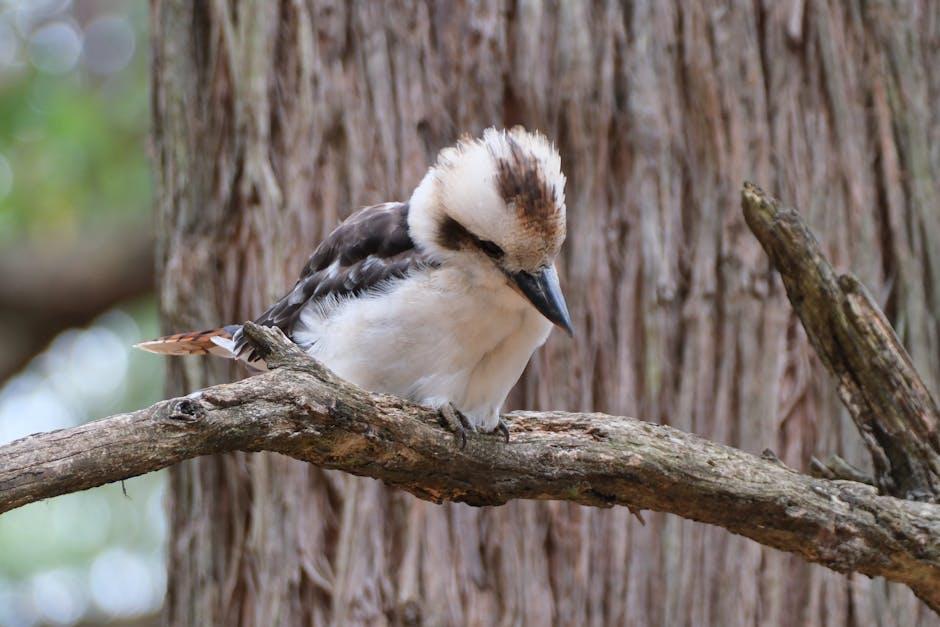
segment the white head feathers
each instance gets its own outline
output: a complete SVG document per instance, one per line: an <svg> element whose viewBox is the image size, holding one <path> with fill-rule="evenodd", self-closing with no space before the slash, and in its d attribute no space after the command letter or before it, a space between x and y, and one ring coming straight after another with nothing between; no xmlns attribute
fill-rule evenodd
<svg viewBox="0 0 940 627"><path fill-rule="evenodd" d="M515 127L510 131L488 128L479 139L463 138L455 146L444 149L410 200L409 224L414 240L433 255L443 257L461 253L484 254L498 258L506 270L532 270L550 265L564 240L566 212L564 193L565 178L561 171L559 153L542 134Z"/></svg>

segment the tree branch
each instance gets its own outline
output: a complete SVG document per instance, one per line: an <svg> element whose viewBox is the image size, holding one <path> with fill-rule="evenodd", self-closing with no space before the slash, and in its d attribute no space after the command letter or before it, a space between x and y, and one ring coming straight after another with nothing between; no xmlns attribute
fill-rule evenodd
<svg viewBox="0 0 940 627"><path fill-rule="evenodd" d="M140 475L196 456L229 451L274 451L321 466L376 478L432 501L452 500L478 505L500 505L512 499L555 499L602 507L616 505L667 512L715 525L844 573L854 571L906 583L935 610L940 610L940 506L880 496L869 485L812 478L776 463L660 425L600 414L522 412L510 414L511 443L484 434L471 437L465 450L458 450L453 436L440 428L436 411L397 398L367 392L335 377L275 330L249 325L247 331L275 369L235 383L211 387L189 397L160 402L148 408L61 431L34 435L0 447L0 512L41 499Z"/></svg>
<svg viewBox="0 0 940 627"><path fill-rule="evenodd" d="M886 318L860 282L851 275L836 275L810 230L796 211L785 207L754 185L745 182L741 198L745 219L781 275L789 298L822 362L836 379L840 397L850 412L873 458L876 483L883 493L910 499L940 502L940 411Z"/></svg>
<svg viewBox="0 0 940 627"><path fill-rule="evenodd" d="M22 244L0 248L0 347L0 383L21 369L60 332L68 328L87 324L96 316L117 304L152 291L154 283L154 259L152 231L147 224L132 222L103 232L79 236L74 242L38 245Z"/></svg>
<svg viewBox="0 0 940 627"><path fill-rule="evenodd" d="M437 412L394 397L369 393L335 377L277 331L248 324L245 329L272 368L268 373L71 429L30 436L0 448L0 513L37 500L135 476L201 455L232 451L274 451L324 467L380 479L425 499L461 501L476 505L499 505L511 499L555 499L602 507L616 505L667 512L715 525L843 572L857 572L905 583L934 610L940 612L940 505L879 495L874 488L860 483L809 477L786 467L771 456L767 460L660 425L599 414L521 412L510 415L512 443L488 436L474 436L464 451L439 427ZM855 278L836 276L800 216L749 184L742 195L745 217L783 277L790 298L822 360L838 379L839 389L875 459L876 481L882 491L918 500L936 500L940 490L940 442L937 407L883 315ZM830 477L862 475L844 463L817 464L817 471Z"/></svg>

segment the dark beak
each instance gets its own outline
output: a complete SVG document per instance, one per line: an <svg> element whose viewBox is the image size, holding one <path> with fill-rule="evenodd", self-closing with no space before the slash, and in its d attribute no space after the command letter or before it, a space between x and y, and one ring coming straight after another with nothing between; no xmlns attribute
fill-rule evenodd
<svg viewBox="0 0 940 627"><path fill-rule="evenodd" d="M569 336L574 336L570 317L554 266L551 266L537 273L517 272L510 275L522 292L538 311L550 321L567 332Z"/></svg>

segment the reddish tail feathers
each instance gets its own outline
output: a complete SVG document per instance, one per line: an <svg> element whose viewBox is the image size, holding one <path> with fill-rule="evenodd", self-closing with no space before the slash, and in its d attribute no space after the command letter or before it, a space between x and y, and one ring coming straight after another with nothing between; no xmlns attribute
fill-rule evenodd
<svg viewBox="0 0 940 627"><path fill-rule="evenodd" d="M198 332L187 332L170 335L139 343L134 347L153 353L168 355L202 355L211 354L231 358L235 356L233 352L234 345L233 338L234 333L239 329L240 325L227 325L229 326Z"/></svg>

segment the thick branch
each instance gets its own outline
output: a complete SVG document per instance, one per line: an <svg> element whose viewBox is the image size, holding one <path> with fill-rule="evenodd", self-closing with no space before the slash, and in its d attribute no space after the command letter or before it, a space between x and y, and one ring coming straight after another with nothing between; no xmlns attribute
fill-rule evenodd
<svg viewBox="0 0 940 627"><path fill-rule="evenodd" d="M742 198L745 219L781 275L792 305L799 316L810 340L826 367L836 378L841 399L849 410L873 458L877 484L883 492L910 499L940 502L940 412L887 319L858 280L850 275L837 276L822 252L816 240L797 212L785 207L754 185L745 182Z"/></svg>
<svg viewBox="0 0 940 627"><path fill-rule="evenodd" d="M248 332L267 352L272 371L235 383L212 387L188 398L161 402L151 407L66 430L30 436L0 448L0 512L44 498L92 487L152 471L196 456L227 451L275 451L322 466L380 479L430 501L454 500L477 505L499 505L511 499L557 499L595 506L619 505L667 512L715 525L843 572L856 571L906 583L934 609L940 610L940 506L879 496L872 487L850 482L815 479L770 461L666 427L626 418L595 414L523 412L510 415L512 440L507 446L497 437L475 435L462 452L451 435L439 428L435 411L393 397L369 393L336 378L276 332L251 325Z"/></svg>
<svg viewBox="0 0 940 627"><path fill-rule="evenodd" d="M25 245L9 246L0 250L0 347L0 381L5 380L23 367L60 332L70 327L84 325L108 309L124 301L151 292L154 282L153 245L151 231L146 224L133 223L83 237L67 245Z"/></svg>

